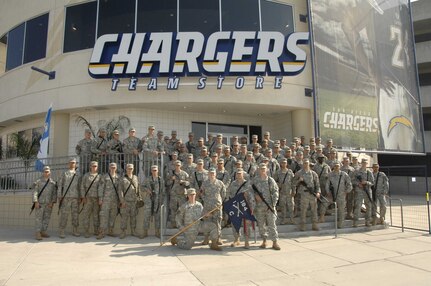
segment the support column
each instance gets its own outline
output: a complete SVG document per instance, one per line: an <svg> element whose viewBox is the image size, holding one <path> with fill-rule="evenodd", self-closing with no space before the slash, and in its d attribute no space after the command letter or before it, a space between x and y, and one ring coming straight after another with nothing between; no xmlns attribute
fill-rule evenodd
<svg viewBox="0 0 431 286"><path fill-rule="evenodd" d="M303 135L306 137L306 143L309 139L309 138L313 136L312 116L310 110L303 109L301 110L295 110L291 112L292 116L292 129L293 137L299 137Z"/></svg>
<svg viewBox="0 0 431 286"><path fill-rule="evenodd" d="M50 157L68 156L69 146L69 125L70 115L66 113L62 113L56 114L54 110L51 120L52 124L51 134L50 143L49 141L50 147Z"/></svg>

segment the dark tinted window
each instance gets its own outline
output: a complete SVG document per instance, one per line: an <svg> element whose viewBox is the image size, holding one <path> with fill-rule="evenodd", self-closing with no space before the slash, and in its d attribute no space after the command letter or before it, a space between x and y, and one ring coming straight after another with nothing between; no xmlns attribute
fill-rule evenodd
<svg viewBox="0 0 431 286"><path fill-rule="evenodd" d="M6 69L7 71L19 66L22 64L23 56L24 35L25 27L25 22L9 32L7 42L7 50Z"/></svg>
<svg viewBox="0 0 431 286"><path fill-rule="evenodd" d="M65 33L63 51L68 52L85 49L92 48L94 47L95 39L96 20L97 8L97 2L90 2L84 4L68 7L66 10Z"/></svg>
<svg viewBox="0 0 431 286"><path fill-rule="evenodd" d="M177 32L177 0L160 0L156 1L152 0L138 0L137 32Z"/></svg>
<svg viewBox="0 0 431 286"><path fill-rule="evenodd" d="M45 57L46 55L47 40L48 22L49 14L45 14L31 20L27 21L26 25L25 38L24 63L31 62Z"/></svg>
<svg viewBox="0 0 431 286"><path fill-rule="evenodd" d="M276 3L271 1L261 0L261 9L262 31L278 31L286 35L294 32L293 15L292 7L288 5Z"/></svg>
<svg viewBox="0 0 431 286"><path fill-rule="evenodd" d="M259 21L259 13L258 0L221 0L222 18L222 31L256 31L260 30Z"/></svg>
<svg viewBox="0 0 431 286"><path fill-rule="evenodd" d="M423 114L424 126L424 131L431 131L431 113L427 113L429 114Z"/></svg>
<svg viewBox="0 0 431 286"><path fill-rule="evenodd" d="M217 31L220 31L219 10L219 0L180 0L179 31L198 31L204 34L205 36Z"/></svg>
<svg viewBox="0 0 431 286"><path fill-rule="evenodd" d="M192 122L192 132L193 132L195 136L194 137L196 141L201 137L203 137L205 142L206 138L206 123L202 122Z"/></svg>
<svg viewBox="0 0 431 286"><path fill-rule="evenodd" d="M135 13L135 0L104 0L99 2L99 7L98 30L98 37L105 34L128 33L134 33Z"/></svg>

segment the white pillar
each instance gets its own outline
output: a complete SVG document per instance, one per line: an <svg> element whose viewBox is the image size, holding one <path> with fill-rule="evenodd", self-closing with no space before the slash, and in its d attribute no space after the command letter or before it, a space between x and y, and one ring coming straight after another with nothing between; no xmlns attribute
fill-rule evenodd
<svg viewBox="0 0 431 286"><path fill-rule="evenodd" d="M312 137L313 132L312 119L310 110L303 109L301 110L295 110L291 112L292 116L292 129L293 137L299 137L303 135L306 137L306 142L308 142L310 137Z"/></svg>

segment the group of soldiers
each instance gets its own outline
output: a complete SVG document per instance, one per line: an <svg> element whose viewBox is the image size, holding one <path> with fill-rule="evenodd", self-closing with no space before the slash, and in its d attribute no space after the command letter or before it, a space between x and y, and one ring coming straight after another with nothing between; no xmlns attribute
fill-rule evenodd
<svg viewBox="0 0 431 286"><path fill-rule="evenodd" d="M365 226L383 224L386 210L386 197L389 187L388 179L376 163L372 165L373 172L369 170L367 158L360 161L348 151L340 162L338 158L338 152L330 138L325 147L319 138L311 138L307 145L304 136L294 138L290 145L286 144L286 139L272 140L269 132L264 132L264 137L259 143L257 135L253 135L249 145L246 138L233 137L230 146L223 144L223 134L194 139L194 133L189 133L189 140L184 143L173 130L171 136L166 138L160 130L156 136L154 126L149 126L147 135L140 139L135 136L136 129L130 128L128 137L121 142L117 130L113 132L113 139L106 141L106 130L100 129L97 138L92 140L90 130L85 130L85 138L78 143L76 150L79 157L79 169L75 159L70 160L68 169L56 184L50 177L50 168L45 166L43 176L33 184L33 200L36 211L36 240L49 236L46 232L53 204L58 201L60 215L59 236L64 239L69 212L72 217L73 235L78 236L78 213L83 212L84 237L90 237L90 219L97 239L101 239L106 235L114 236L113 230L117 214L121 216L121 238L125 238L128 221L133 236L146 237L152 220L155 225L155 236L160 237L160 213L162 204L169 204L169 224L171 228L178 228L183 235L182 240L176 235L171 240L172 244L184 249L191 249L199 232L204 234L203 244L214 250L221 250L221 228L229 225L227 217L223 215L223 202L243 193L249 207L256 219L262 241L261 248L267 248L267 240L272 240L272 249L279 250L277 224L294 224L294 217L299 216L299 230L305 231L307 211L311 212L312 230L319 231L318 222L324 222L329 209L336 203L338 211L338 229L343 227L345 219L353 219L353 227L357 227L363 202L365 203ZM242 224L243 231L238 232L232 227L234 237L233 246L240 246L240 236L244 235L244 247L249 249L249 237L255 222L243 219ZM136 230L136 219L139 207L143 208L143 233L139 235ZM138 178L140 164L143 171L141 182ZM377 204L381 210L378 219Z"/></svg>

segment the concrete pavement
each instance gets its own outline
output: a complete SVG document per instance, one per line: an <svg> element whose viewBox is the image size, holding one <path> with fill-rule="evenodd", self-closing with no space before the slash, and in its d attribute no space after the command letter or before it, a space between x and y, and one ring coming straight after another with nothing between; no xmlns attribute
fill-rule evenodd
<svg viewBox="0 0 431 286"><path fill-rule="evenodd" d="M77 238L70 236L61 241L56 235L40 242L34 241L32 230L1 228L0 233L0 285L179 285L362 285L431 285L431 238L428 234L416 232L402 232L398 229L383 229L360 233L343 233L336 239L332 236L315 236L280 239L281 251L258 249L259 242L251 244L251 249L246 250L241 247L232 248L227 246L232 240L226 241L223 252L212 251L206 246L197 246L190 251L181 250L169 245L158 248L159 242L154 236L143 240L130 236L123 240L108 237L100 241L93 237L88 239L81 237Z"/></svg>

